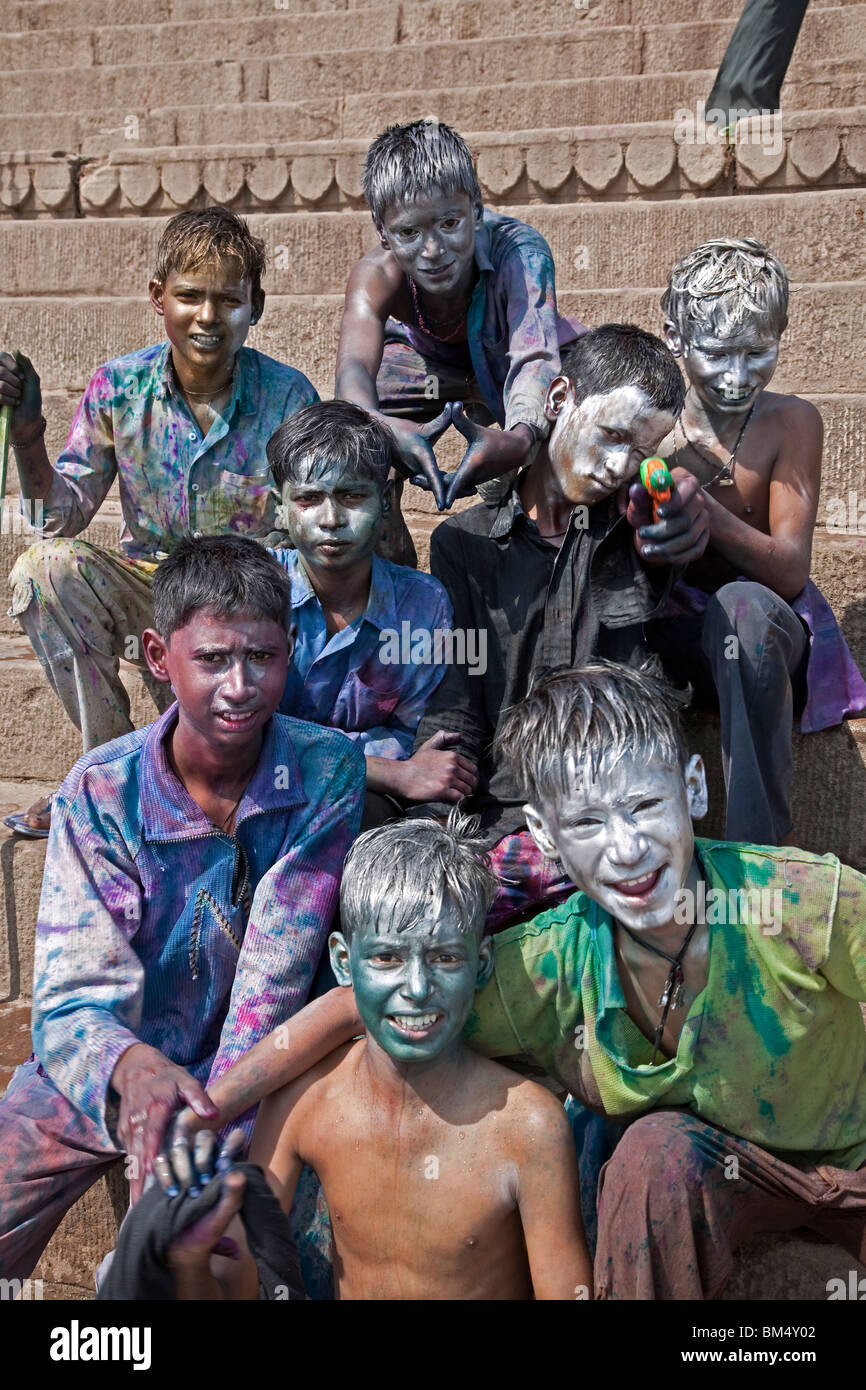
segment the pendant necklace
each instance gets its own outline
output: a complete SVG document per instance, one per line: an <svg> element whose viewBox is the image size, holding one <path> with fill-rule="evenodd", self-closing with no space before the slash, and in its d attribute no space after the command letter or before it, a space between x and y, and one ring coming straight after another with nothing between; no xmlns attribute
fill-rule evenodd
<svg viewBox="0 0 866 1390"><path fill-rule="evenodd" d="M683 1001L684 975L681 962L696 929L697 919L690 927L676 956L672 956L653 944L632 932L621 921L619 924L629 937L639 945L668 961L670 965L668 976L657 1004L662 1011L655 1035L650 1065L654 1065L660 1048L669 1012L680 1007Z"/></svg>
<svg viewBox="0 0 866 1390"><path fill-rule="evenodd" d="M757 399L752 404L740 429L733 449L726 464L720 466L717 459L709 456L696 444L691 440L687 434L681 418L676 421L685 442L703 461L716 470L715 474L707 483L702 485L703 490L707 490L717 483L721 486L731 486L734 482L734 472L737 453L748 425L754 412L757 403Z"/></svg>
<svg viewBox="0 0 866 1390"><path fill-rule="evenodd" d="M466 322L468 314L468 307L458 317L436 321L439 327L446 327L450 324L455 325L449 333L438 333L427 323L422 315L417 287L411 277L407 276L410 292L417 321L420 328L431 337L442 342L448 342L457 336Z"/></svg>

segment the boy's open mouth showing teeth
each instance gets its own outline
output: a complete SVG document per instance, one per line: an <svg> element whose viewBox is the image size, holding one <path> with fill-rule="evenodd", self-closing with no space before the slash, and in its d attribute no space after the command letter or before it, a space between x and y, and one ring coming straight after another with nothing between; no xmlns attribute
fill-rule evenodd
<svg viewBox="0 0 866 1390"><path fill-rule="evenodd" d="M389 1015L390 1020L402 1031L414 1033L426 1031L430 1028L443 1016L439 1013L429 1013L421 1015Z"/></svg>
<svg viewBox="0 0 866 1390"><path fill-rule="evenodd" d="M217 712L217 717L226 722L238 726L246 724L254 717L255 711L234 712L220 711Z"/></svg>
<svg viewBox="0 0 866 1390"><path fill-rule="evenodd" d="M661 867L638 878L620 880L611 885L616 891L623 895L636 897L645 896L655 888L662 871Z"/></svg>

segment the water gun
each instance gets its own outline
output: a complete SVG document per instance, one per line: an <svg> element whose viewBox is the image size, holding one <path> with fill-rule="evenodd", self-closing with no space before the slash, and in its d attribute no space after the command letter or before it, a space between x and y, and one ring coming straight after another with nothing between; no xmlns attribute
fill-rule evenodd
<svg viewBox="0 0 866 1390"><path fill-rule="evenodd" d="M11 403L0 407L0 516L2 516L2 510L5 497L9 443L12 409Z"/></svg>
<svg viewBox="0 0 866 1390"><path fill-rule="evenodd" d="M663 459L654 456L644 459L640 466L640 480L653 499L653 518L655 523L658 519L658 506L670 499L674 486L672 477L666 463Z"/></svg>

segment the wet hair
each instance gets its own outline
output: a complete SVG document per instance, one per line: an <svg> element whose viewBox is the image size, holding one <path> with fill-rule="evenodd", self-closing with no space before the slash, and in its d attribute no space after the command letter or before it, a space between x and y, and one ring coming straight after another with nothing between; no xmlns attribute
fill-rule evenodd
<svg viewBox="0 0 866 1390"><path fill-rule="evenodd" d="M152 584L155 628L166 642L197 611L208 609L222 619L243 612L252 612L273 620L288 632L291 621L291 584L286 572L260 543L237 534L184 539L154 573Z"/></svg>
<svg viewBox="0 0 866 1390"><path fill-rule="evenodd" d="M575 779L595 781L602 764L612 768L626 754L657 761L672 768L684 769L688 756L678 713L689 700L689 691L679 691L645 667L636 669L600 659L581 668L544 673L532 686L528 695L508 712L495 741L494 755L510 767L522 796L535 806L567 794Z"/></svg>
<svg viewBox="0 0 866 1390"><path fill-rule="evenodd" d="M607 394L622 386L634 385L643 391L655 409L678 415L685 400L686 385L674 355L660 338L633 325L610 323L594 328L580 337L562 362L561 372L573 385L578 403L591 395Z"/></svg>
<svg viewBox="0 0 866 1390"><path fill-rule="evenodd" d="M707 242L682 257L673 267L661 303L665 315L683 338L689 339L697 326L712 318L717 333L723 338L734 334L751 318L761 319L775 336L780 337L787 325L789 285L787 273L778 258L754 238L718 238Z"/></svg>
<svg viewBox="0 0 866 1390"><path fill-rule="evenodd" d="M268 442L266 453L274 479L280 490L286 482L294 482L305 480L318 478L336 463L342 464L351 476L372 480L384 491L390 469L400 464L393 433L359 406L340 400L312 404L296 412L281 424Z"/></svg>
<svg viewBox="0 0 866 1390"><path fill-rule="evenodd" d="M432 819L401 820L366 832L355 841L346 859L340 891L340 928L348 943L354 931L374 927L384 932L406 932L439 915L447 908L455 908L462 933L483 936L485 918L497 890L497 881L489 867L482 840L476 838L478 821L452 811L444 827Z"/></svg>
<svg viewBox="0 0 866 1390"><path fill-rule="evenodd" d="M169 220L162 231L158 245L154 278L164 285L170 272L194 272L212 264L233 261L237 263L245 279L249 282L253 301L261 294L261 279L265 269L265 246L263 240L252 234L246 221L236 214L220 206L213 206L203 209L180 212Z"/></svg>
<svg viewBox="0 0 866 1390"><path fill-rule="evenodd" d="M381 225L387 208L430 194L435 187L447 194L464 193L475 203L481 204L482 199L470 150L460 135L446 124L428 119L389 127L377 136L367 151L362 174L362 189L376 225Z"/></svg>

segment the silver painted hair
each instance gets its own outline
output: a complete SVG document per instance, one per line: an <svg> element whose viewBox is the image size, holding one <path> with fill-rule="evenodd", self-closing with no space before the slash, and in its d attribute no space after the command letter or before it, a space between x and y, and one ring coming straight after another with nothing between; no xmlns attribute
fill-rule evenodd
<svg viewBox="0 0 866 1390"><path fill-rule="evenodd" d="M637 669L599 660L581 668L548 673L537 680L524 700L510 710L496 739L495 755L510 766L522 795L537 808L553 796L566 795L576 777L595 781L602 763L613 767L625 754L657 759L668 766L684 768L688 754L679 723L679 711L689 699L689 691L679 691L646 668Z"/></svg>
<svg viewBox="0 0 866 1390"><path fill-rule="evenodd" d="M346 859L340 893L340 914L342 930L347 942L354 931L374 924L381 932L405 932L440 914L444 907L456 907L462 932L482 935L486 916L497 889L497 880L489 868L483 841L477 838L478 821L452 810L444 827L432 819L402 820L365 832L355 841Z"/></svg>
<svg viewBox="0 0 866 1390"><path fill-rule="evenodd" d="M362 176L362 188L375 222L380 226L387 208L429 194L434 187L447 194L462 192L479 204L482 200L470 150L460 135L444 123L428 119L389 127L374 140L366 154Z"/></svg>
<svg viewBox="0 0 866 1390"><path fill-rule="evenodd" d="M739 330L749 318L761 318L775 336L780 336L787 325L789 286L787 273L778 258L754 238L717 238L698 247L680 259L671 270L668 287L662 297L661 307L682 337L688 339L698 323L712 318L718 335L725 337Z"/></svg>

